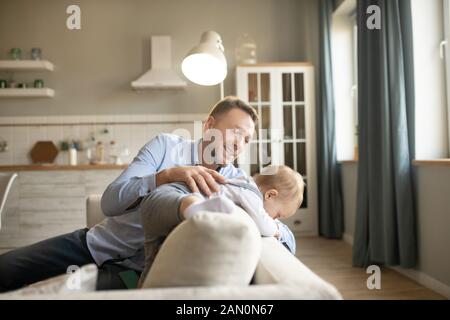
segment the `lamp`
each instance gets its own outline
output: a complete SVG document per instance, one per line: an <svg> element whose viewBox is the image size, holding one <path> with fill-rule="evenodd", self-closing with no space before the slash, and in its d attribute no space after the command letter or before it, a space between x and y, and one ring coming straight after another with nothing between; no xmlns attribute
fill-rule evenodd
<svg viewBox="0 0 450 320"><path fill-rule="evenodd" d="M184 75L191 81L199 85L210 86L221 83L221 95L223 98L223 81L227 74L227 63L224 54L224 49L220 35L214 31L207 31L202 34L199 44L192 48L183 60L181 67Z"/></svg>

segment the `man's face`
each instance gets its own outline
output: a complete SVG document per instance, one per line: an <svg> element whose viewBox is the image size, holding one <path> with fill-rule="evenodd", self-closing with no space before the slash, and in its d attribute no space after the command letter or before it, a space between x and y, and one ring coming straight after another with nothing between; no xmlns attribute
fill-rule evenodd
<svg viewBox="0 0 450 320"><path fill-rule="evenodd" d="M212 155L216 164L231 164L239 155L243 151L245 144L249 143L254 133L255 125L250 115L241 109L235 108L215 118L209 117L205 124L204 140L212 142L213 148L209 150L214 150ZM204 156L208 157L210 152L207 150L203 150L207 152Z"/></svg>

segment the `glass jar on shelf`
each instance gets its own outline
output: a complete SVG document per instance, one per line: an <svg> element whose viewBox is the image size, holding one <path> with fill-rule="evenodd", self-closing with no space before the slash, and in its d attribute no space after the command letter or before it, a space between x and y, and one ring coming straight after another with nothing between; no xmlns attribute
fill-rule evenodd
<svg viewBox="0 0 450 320"><path fill-rule="evenodd" d="M120 160L118 152L118 148L115 140L111 140L109 146L109 162L112 164L119 164Z"/></svg>
<svg viewBox="0 0 450 320"><path fill-rule="evenodd" d="M102 141L98 141L96 147L95 153L96 163L101 164L105 163L105 149L104 145Z"/></svg>
<svg viewBox="0 0 450 320"><path fill-rule="evenodd" d="M238 37L236 41L235 56L237 64L256 64L257 62L256 49L256 45L255 41L251 35L246 32Z"/></svg>

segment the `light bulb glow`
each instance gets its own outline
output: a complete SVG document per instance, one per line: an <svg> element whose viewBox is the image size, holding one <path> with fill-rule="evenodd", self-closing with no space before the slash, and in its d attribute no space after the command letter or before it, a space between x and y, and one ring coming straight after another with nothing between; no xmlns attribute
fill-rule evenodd
<svg viewBox="0 0 450 320"><path fill-rule="evenodd" d="M182 63L182 71L185 76L191 81L197 84L202 85L209 86L216 85L223 81L227 74L227 70L226 61L217 58L212 55L205 53L197 53L186 56Z"/></svg>

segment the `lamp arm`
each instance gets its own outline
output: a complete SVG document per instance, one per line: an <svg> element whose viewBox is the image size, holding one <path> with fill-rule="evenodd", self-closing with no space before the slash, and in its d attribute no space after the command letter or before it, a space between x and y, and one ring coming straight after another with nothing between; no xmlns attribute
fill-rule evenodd
<svg viewBox="0 0 450 320"><path fill-rule="evenodd" d="M220 84L220 99L222 100L224 97L224 84L223 80Z"/></svg>

